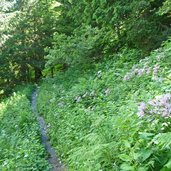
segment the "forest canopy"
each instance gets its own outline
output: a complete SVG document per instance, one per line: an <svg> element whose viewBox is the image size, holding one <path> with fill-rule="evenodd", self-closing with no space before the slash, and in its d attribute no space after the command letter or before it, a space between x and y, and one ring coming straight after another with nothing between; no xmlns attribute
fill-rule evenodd
<svg viewBox="0 0 171 171"><path fill-rule="evenodd" d="M134 1L124 0L109 1L103 0L98 2L94 0L90 1L86 0L61 0L57 1L51 0L4 0L0 2L0 60L0 90L7 94L17 85L39 81L44 76L51 74L59 70L64 70L75 63L90 64L103 58L111 56L115 53L126 47L136 49L142 53L142 57L149 54L150 51L160 46L163 41L167 39L171 32L170 24L171 14L170 0L159 1L161 0L132 0Z"/></svg>

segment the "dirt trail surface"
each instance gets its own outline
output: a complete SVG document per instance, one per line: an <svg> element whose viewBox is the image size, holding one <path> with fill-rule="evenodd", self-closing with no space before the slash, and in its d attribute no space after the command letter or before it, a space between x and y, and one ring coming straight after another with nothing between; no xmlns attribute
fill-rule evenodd
<svg viewBox="0 0 171 171"><path fill-rule="evenodd" d="M39 124L40 130L41 135L42 143L44 146L49 156L48 161L52 168L51 167L50 171L63 171L65 170L64 167L61 162L58 158L55 151L51 145L49 141L49 139L47 135L47 126L43 117L39 115L38 111L37 110L37 90L35 90L32 95L32 109L36 116Z"/></svg>

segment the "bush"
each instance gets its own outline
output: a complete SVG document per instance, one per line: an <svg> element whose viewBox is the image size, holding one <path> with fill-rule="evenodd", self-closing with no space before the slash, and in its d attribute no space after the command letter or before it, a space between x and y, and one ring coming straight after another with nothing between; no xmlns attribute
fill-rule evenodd
<svg viewBox="0 0 171 171"><path fill-rule="evenodd" d="M48 170L48 164L46 160L45 161L46 155L43 146L41 145L39 132L39 128L37 123L36 118L32 113L30 103L24 94L17 92L19 93L14 93L12 97L1 103L0 104L0 133L1 131L0 140L0 170L23 170L21 171L30 170L36 170L34 171L40 170L40 171L44 170Z"/></svg>

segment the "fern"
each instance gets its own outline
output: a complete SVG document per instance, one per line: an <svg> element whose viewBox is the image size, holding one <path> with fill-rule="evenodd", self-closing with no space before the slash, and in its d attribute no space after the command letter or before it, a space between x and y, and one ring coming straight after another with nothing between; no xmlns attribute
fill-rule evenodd
<svg viewBox="0 0 171 171"><path fill-rule="evenodd" d="M169 133L160 133L153 138L152 142L156 144L157 144L163 148L170 148L171 142L171 132L167 132Z"/></svg>

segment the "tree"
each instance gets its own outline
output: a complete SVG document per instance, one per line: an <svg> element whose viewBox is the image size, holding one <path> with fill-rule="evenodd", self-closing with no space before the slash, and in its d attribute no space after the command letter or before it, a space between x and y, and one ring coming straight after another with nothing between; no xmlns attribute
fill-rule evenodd
<svg viewBox="0 0 171 171"><path fill-rule="evenodd" d="M102 56L109 56L116 52L125 46L138 49L144 52L144 54L148 54L153 49L159 47L162 42L167 39L171 32L171 28L169 27L170 21L170 16L168 11L162 16L158 14L158 11L169 3L168 1L163 2L159 0L141 0L137 2L137 0L130 1L130 0L101 1L91 0L93 1L85 0L79 0L75 1L67 0L59 0L62 5L57 8L61 15L59 15L57 33L54 37L53 49L49 50L49 54L46 58L47 60L47 66L55 66L59 61L64 63L68 62L69 63L81 61L82 63L86 59L86 62L91 63L93 58L102 58Z"/></svg>
<svg viewBox="0 0 171 171"><path fill-rule="evenodd" d="M18 12L14 11L15 15L8 23L3 30L3 37L6 37L1 46L0 56L1 62L0 70L1 72L1 79L4 80L2 84L10 83L8 87L13 87L17 85L17 84L26 83L33 81L33 80L38 81L41 77L45 62L44 59L45 54L44 48L51 46L51 42L53 34L55 30L55 22L54 18L56 14L51 8L51 1L42 0L40 1L35 1L31 3L30 1L22 1L22 6L15 5L16 9L19 10Z"/></svg>

